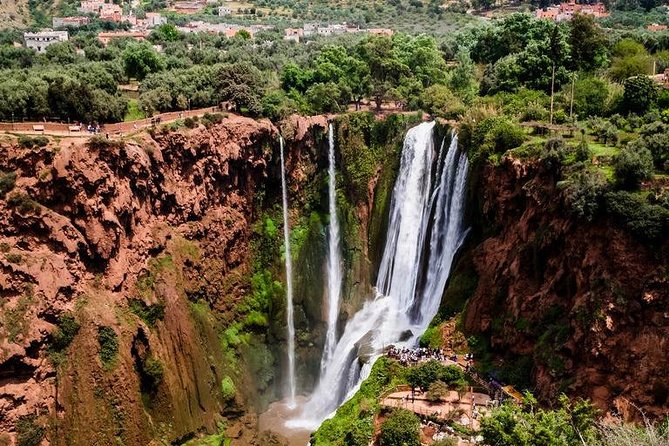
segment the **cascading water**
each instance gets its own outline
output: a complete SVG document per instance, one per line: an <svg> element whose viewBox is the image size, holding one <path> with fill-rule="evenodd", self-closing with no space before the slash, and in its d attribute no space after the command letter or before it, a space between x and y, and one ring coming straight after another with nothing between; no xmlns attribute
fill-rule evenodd
<svg viewBox="0 0 669 446"><path fill-rule="evenodd" d="M327 265L327 325L326 338L321 363L321 375L323 374L336 346L336 331L339 312L342 277L342 271L339 222L337 214L336 195L335 146L333 130L333 125L329 124L328 134L329 142L329 150L328 154L329 164L328 172L329 178L328 192L330 220L328 230L328 237L329 247Z"/></svg>
<svg viewBox="0 0 669 446"><path fill-rule="evenodd" d="M303 408L300 418L288 421L287 426L314 429L338 407L359 385L368 375L374 360L389 345L411 345L422 334L437 311L454 257L466 234L463 221L468 164L466 155L458 149L456 135L452 136L450 147L442 163L441 149L436 164L433 137L434 123L423 123L409 130L405 138L398 176L392 195L387 236L377 282L377 296L350 319L323 369L318 385ZM370 359L361 366L361 357Z"/></svg>
<svg viewBox="0 0 669 446"><path fill-rule="evenodd" d="M286 286L287 324L287 330L288 342L287 340L288 367L289 405L294 406L295 404L296 387L295 368L295 337L292 276L292 261L290 245L290 230L288 220L288 203L285 166L284 153L284 139L280 135L281 180L282 184L283 224L285 255Z"/></svg>

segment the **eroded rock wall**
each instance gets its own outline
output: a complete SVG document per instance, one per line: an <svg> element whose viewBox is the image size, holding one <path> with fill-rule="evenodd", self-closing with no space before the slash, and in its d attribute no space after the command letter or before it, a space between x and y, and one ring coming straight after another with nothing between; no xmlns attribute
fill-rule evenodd
<svg viewBox="0 0 669 446"><path fill-rule="evenodd" d="M523 162L505 157L499 166L485 166L479 173L474 200L478 200L475 225L480 243L470 252L479 283L466 307L463 319L465 332L476 337L481 351L503 361L497 365L512 371L506 377L525 375L545 401L553 400L560 392L591 398L602 410L615 409L628 418L639 419L640 413L631 404L637 405L650 415L660 416L669 412L669 389L665 373L669 365L669 233L661 243L650 245L637 239L610 218L601 215L591 222L580 219L571 214L558 186L556 173L537 162Z"/></svg>

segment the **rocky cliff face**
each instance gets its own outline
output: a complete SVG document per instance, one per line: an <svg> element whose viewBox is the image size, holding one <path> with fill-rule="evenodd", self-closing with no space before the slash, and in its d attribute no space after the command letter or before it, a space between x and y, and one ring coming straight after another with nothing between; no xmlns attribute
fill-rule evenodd
<svg viewBox="0 0 669 446"><path fill-rule="evenodd" d="M609 218L601 217L590 222L577 219L570 214L556 185L557 177L539 162L526 162L505 158L499 167L486 166L479 176L479 225L482 229L482 241L471 253L479 283L468 303L463 318L465 331L474 336L480 355L499 359L507 379L528 380L535 385L541 397L549 401L562 392L591 398L601 409L618 411L628 418L640 418L633 404L638 405L651 415L659 416L669 411L669 387L666 380L666 371L669 365L669 234L660 244L649 246L636 239Z"/></svg>
<svg viewBox="0 0 669 446"><path fill-rule="evenodd" d="M200 433L222 432L240 444L258 443L255 413L282 394L285 353L285 310L281 253L279 129L269 122L231 117L210 128L141 134L122 143L98 139L74 145L52 142L43 149L24 149L10 139L0 144L0 191L10 189L0 201L0 443L14 445L33 437L55 445L178 444ZM308 391L317 374L324 332L322 304L327 215L327 117L294 118L280 124L286 140L286 167L289 179L291 234L294 255L298 369L301 389ZM344 226L348 275L344 295L346 311L355 311L369 292L371 263L368 253L368 227L376 190L373 186L351 199L350 186L355 170L340 179L340 205ZM367 159L365 182L382 176L382 165ZM350 149L347 161L365 155ZM355 137L365 139L365 133L355 128Z"/></svg>
<svg viewBox="0 0 669 446"><path fill-rule="evenodd" d="M222 414L235 414L245 401L226 401L220 390L222 378L232 373L218 346L217 323L188 296L200 292L211 298L212 307L239 300L247 284L242 279L228 281L227 288L217 286L222 277L236 277L247 268L256 190L266 181L273 161L272 146L278 131L268 123L236 118L209 131L197 130L188 135L168 134L121 144L94 139L90 144L55 147L34 151L3 143L0 170L17 172L16 187L0 203L0 239L4 252L0 257L0 283L3 311L0 345L0 430L7 439L40 434L47 428L50 444L148 444L152 438L177 439L205 429L213 430ZM226 294L217 296L214 289Z"/></svg>

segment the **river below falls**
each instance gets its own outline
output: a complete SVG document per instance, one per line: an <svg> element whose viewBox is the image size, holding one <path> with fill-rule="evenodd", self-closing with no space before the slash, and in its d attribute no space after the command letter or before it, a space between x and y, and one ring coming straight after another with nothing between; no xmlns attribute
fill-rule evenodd
<svg viewBox="0 0 669 446"><path fill-rule="evenodd" d="M310 438L311 430L303 428L289 427L285 425L288 420L298 418L302 410L303 405L306 401L308 397L300 396L296 396L294 405L290 406L288 400L277 401L269 405L268 410L259 416L259 432L270 431L282 436L287 442L288 446L306 446Z"/></svg>

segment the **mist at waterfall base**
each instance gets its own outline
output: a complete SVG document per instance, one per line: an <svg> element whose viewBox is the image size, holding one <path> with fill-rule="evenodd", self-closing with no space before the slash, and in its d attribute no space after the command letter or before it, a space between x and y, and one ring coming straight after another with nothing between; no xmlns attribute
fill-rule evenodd
<svg viewBox="0 0 669 446"><path fill-rule="evenodd" d="M346 324L331 353L324 354L320 379L313 393L296 409L284 411L275 407L286 421L284 427L302 432L313 431L356 391L361 383L369 374L374 361L388 345L414 346L438 310L454 257L467 232L464 222L464 216L468 161L465 153L459 150L457 136L453 133L447 151L444 142L437 151L434 145L434 122L417 125L407 132L404 142L398 175L392 194L386 241L376 284L377 293ZM359 358L365 358L364 365Z"/></svg>

